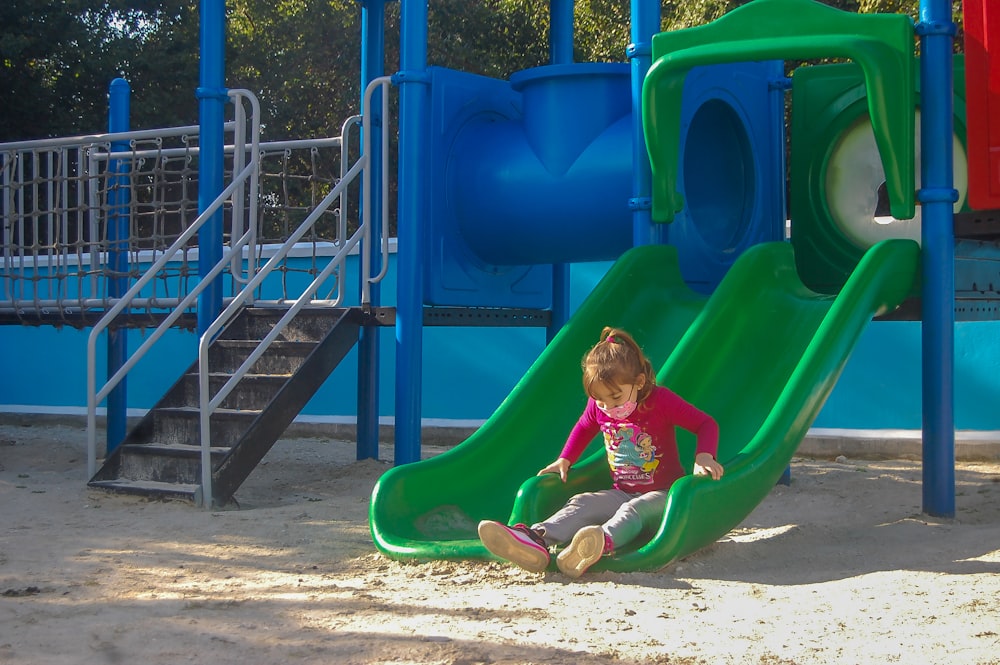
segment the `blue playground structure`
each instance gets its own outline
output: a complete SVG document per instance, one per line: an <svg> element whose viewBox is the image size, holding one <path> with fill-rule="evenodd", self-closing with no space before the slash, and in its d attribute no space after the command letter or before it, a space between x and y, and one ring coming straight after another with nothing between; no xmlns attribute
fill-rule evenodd
<svg viewBox="0 0 1000 665"><path fill-rule="evenodd" d="M271 217L262 161L274 155L286 184L291 181L288 155L300 148L316 155L327 143L263 145L256 99L247 91L229 90L224 83L224 2L202 1L200 115L195 152L182 157L197 164L197 205L174 237L162 231L146 256L129 243L127 216L160 214L141 206L175 191L140 169L152 162L166 164L176 153L137 147L151 137L128 131L127 83L113 84L110 134L61 143L0 145L8 217L20 213L18 173L34 154L86 155L93 181L78 196L99 196L97 234L76 239L76 254L29 255L12 232L5 235L0 310L5 322L68 325L90 329L88 372L91 484L114 491L176 494L209 506L225 502L344 357L356 354L358 457L378 456L383 327L393 332L395 464L420 468L422 405L427 327L544 327L558 357L577 360L599 331L598 315L576 316L570 304L570 266L585 262L616 262L601 292L667 306L631 267L651 260L628 252L651 246L673 246L683 289L671 280L670 297L684 299L683 317L658 313L648 327L671 331L646 343L659 349L665 378L702 316L725 323L727 303L715 293L744 294L726 275L762 275L762 255L787 267L786 249L752 251L754 267L730 271L751 249L770 243L792 246L802 287L826 301L842 290L871 247L906 237L921 244L919 279L886 279L886 292L864 298L865 315L922 321L924 512L954 516L954 367L956 310L965 320L999 318L974 264L956 275L956 229L976 225L975 250L992 254L997 215L970 207L965 192L992 188L1000 176L956 157L956 149L974 154L984 120L965 113L965 91L996 75L995 53L970 66L952 55L955 30L949 1L922 0L918 22L901 15L855 15L809 0L755 0L704 26L662 34L660 0L632 0L628 63L578 63L573 60L574 0L550 0L550 63L499 80L427 64L427 0L401 0L401 68L387 77L383 68L386 0L362 2L361 111L330 144L338 163L308 208L273 206L287 227L271 245L263 240ZM135 428L126 432L125 379L147 352L179 326L198 330L198 356ZM396 292L383 294L380 283L388 270L386 96L399 94ZM823 385L822 399L801 405L814 419L857 340L831 359L831 374L800 384L808 363L787 370L802 392ZM335 228L335 239L300 272L292 263L308 242L323 244L318 229ZM108 450L100 470L93 433L99 403L107 406ZM851 64L802 66L786 76L787 59L847 58ZM87 276L48 287L47 277L71 265ZM967 311L955 302L968 276L979 305ZM965 10L984 14L982 34L996 29L995 11L971 2ZM522 437L535 437L538 412L507 413L523 420ZM125 332L131 327L147 329L138 351L129 356ZM352 296L324 295L331 279L343 291L352 255ZM32 173L57 183L54 166L35 160ZM856 191L866 210L844 209L843 191ZM643 316L629 312L630 329L645 339ZM577 370L569 366L559 390L574 391ZM523 391L542 370L532 367L509 399ZM511 509L513 494L488 508L495 516ZM878 252L909 257L910 250L895 242ZM97 359L107 359L107 384L97 381ZM878 259L871 264L907 266L908 259ZM356 163L347 158L351 141L362 147ZM786 127L785 110L791 98L792 125ZM179 275L179 287L157 290ZM106 330L106 353L96 345Z"/></svg>
<svg viewBox="0 0 1000 665"><path fill-rule="evenodd" d="M653 35L658 32L659 2L632 3L631 104L616 109L605 100L617 67L598 77L598 65L572 65L571 2L552 2L552 63L548 71L523 73L511 78L510 91L524 90L522 135L512 136L510 104L491 112L487 94L470 85L444 92L435 84L444 76L426 68L426 3L403 3L402 19L406 39L397 81L401 95L400 272L415 278L399 291L396 332L399 357L416 359L399 365L396 387L397 461L418 460L421 315L424 300L441 296L436 261L426 266L423 239L437 237L435 224L452 222L441 245L464 242L472 261L495 265L522 264L519 269L494 270L504 283L551 279L554 303L560 303L559 263L595 258L600 247L619 254L632 233L631 245L674 241L681 257L689 256L706 272L693 278L712 289L727 266L748 244L781 239L784 179L781 87L765 61L757 77L718 63L781 57L782 17L797 27L793 16L813 3L758 0L747 7L769 5L771 22L744 25L743 56L692 58L696 65L716 68L680 77L679 116L669 128L680 132L663 140L673 143L679 160L665 165L686 174L672 182L689 197L686 204L677 202L677 226L657 224L651 213L657 205L647 153L640 99L651 63ZM948 3L924 1L917 30L921 40L920 78L923 90L921 183L923 268L922 317L924 329L924 508L931 514L953 515L954 478L953 383L954 267L952 155L952 47L954 28ZM503 190L521 198L520 180L535 182L536 165L526 158L523 144L536 147L532 155L552 160L547 172L568 180L566 152L581 154L580 144L605 147L604 157L587 161L608 163L612 175L602 188L590 188L581 173L579 189L562 190L553 204L543 198L514 208L519 214L530 207L529 220L545 217L547 231L527 248L517 236L507 242L500 235L519 220L489 225ZM501 152L509 161L483 160L472 166L455 154L455 168L441 170L441 160L424 161L433 140L422 130L446 102L437 99L444 94L475 95L461 109L480 118L461 118L460 132L475 136L477 150ZM439 216L421 197L426 188L447 187L470 172L479 177L470 190L453 194L455 213ZM912 215L913 174L896 181L892 210L901 219ZM897 59L864 59L868 80L884 82L890 74L910 75L911 69L880 71L878 65L912 57L912 41ZM886 167L901 163L906 174L915 137L904 133L895 144L903 153L881 155ZM624 141L605 140L607 134L629 135L636 136L630 156L615 155ZM690 52L709 47L708 34L700 35L688 30ZM823 55L853 55L851 35L845 35L845 45ZM912 115L906 110L882 121L902 123ZM823 20L813 28L813 43L822 43ZM790 57L819 56L821 49L791 52ZM617 218L602 206L618 204ZM712 165L729 165L732 170L712 171ZM611 204L600 202L606 192L614 198ZM615 121L624 117L626 127L617 130ZM631 177L618 177L617 169L627 169ZM464 136L446 145L462 147ZM496 139L483 129L496 127ZM448 220L465 212L469 219ZM461 240L448 232L460 228ZM595 108L594 118L580 111Z"/></svg>

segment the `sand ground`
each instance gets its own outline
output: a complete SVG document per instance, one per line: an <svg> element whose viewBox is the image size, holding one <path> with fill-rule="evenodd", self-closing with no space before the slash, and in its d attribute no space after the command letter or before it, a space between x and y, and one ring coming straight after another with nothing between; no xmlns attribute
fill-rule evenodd
<svg viewBox="0 0 1000 665"><path fill-rule="evenodd" d="M190 505L106 494L86 487L85 438L82 426L22 423L0 426L0 661L3 665L125 663L152 665L203 662L215 665L400 663L461 665L486 664L698 663L781 664L846 663L1000 664L1000 463L959 462L955 520L923 516L920 462L902 460L794 459L790 486L779 486L739 527L715 545L654 573L598 573L573 582L554 572L536 576L495 562L399 562L376 552L366 524L370 492L389 461L356 461L353 443L316 437L281 440L236 495L239 507L205 512Z"/></svg>

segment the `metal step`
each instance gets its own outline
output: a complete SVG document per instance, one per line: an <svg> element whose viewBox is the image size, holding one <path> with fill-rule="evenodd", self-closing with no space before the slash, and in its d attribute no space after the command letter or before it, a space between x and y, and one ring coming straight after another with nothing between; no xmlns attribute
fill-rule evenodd
<svg viewBox="0 0 1000 665"><path fill-rule="evenodd" d="M210 417L213 505L225 504L350 349L357 343L365 314L359 309L325 307L301 311L285 331L273 342ZM88 485L114 492L180 498L201 502L201 433L198 364L195 360L109 457ZM214 396L287 311L249 308L240 313L209 347L209 391Z"/></svg>
<svg viewBox="0 0 1000 665"><path fill-rule="evenodd" d="M200 422L200 409L196 406L181 406L179 407L159 407L154 410L152 440L170 444L178 444L198 447L201 441ZM217 409L210 419L209 430L213 446L231 447L235 445L252 424L261 415L262 410Z"/></svg>
<svg viewBox="0 0 1000 665"><path fill-rule="evenodd" d="M201 480L201 446L176 444L150 443L148 444L128 444L121 446L120 453L121 459L118 476L136 481L150 481L180 484L199 484ZM213 447L209 449L213 467L217 466L232 449L228 447Z"/></svg>
<svg viewBox="0 0 1000 665"><path fill-rule="evenodd" d="M153 496L166 499L180 499L195 503L199 502L201 489L200 484L185 484L160 482L145 480L115 479L111 480L91 480L87 486L121 494L148 496Z"/></svg>
<svg viewBox="0 0 1000 665"><path fill-rule="evenodd" d="M317 346L317 342L289 341L275 341L248 371L254 374L291 374L298 370ZM243 340L219 339L214 342L209 350L209 366L216 372L231 374L237 370L258 345L258 340Z"/></svg>
<svg viewBox="0 0 1000 665"><path fill-rule="evenodd" d="M292 375L290 372L283 374L250 374L243 377L230 394L223 399L221 406L224 409L239 411L259 411L264 409L273 397L288 381ZM180 389L170 391L163 401L163 407L198 407L200 394L198 373L186 373L180 383ZM209 394L214 397L229 380L231 375L223 373L210 373L209 378Z"/></svg>
<svg viewBox="0 0 1000 665"><path fill-rule="evenodd" d="M325 307L323 308L307 308L300 310L288 325L279 334L275 341L298 342L318 342L330 331L332 323L331 312L337 312L333 308ZM242 316L237 319L220 334L219 339L244 340L262 340L275 326L280 317L274 315L274 310L262 308L247 308Z"/></svg>

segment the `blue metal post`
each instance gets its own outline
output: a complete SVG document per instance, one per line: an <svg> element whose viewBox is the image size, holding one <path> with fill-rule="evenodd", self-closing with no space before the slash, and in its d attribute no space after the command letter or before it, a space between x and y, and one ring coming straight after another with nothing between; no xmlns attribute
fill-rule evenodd
<svg viewBox="0 0 1000 665"><path fill-rule="evenodd" d="M550 0L550 35L549 42L550 64L568 64L574 62L574 0Z"/></svg>
<svg viewBox="0 0 1000 665"><path fill-rule="evenodd" d="M400 88L397 283L395 421L395 461L397 465L420 460L421 446L421 403L423 304L423 266L421 261L426 223L425 193L428 170L425 166L428 140L429 102L427 63L427 32L428 0L408 0L401 3L401 69L393 78Z"/></svg>
<svg viewBox="0 0 1000 665"><path fill-rule="evenodd" d="M917 196L922 205L922 321L923 421L923 511L934 516L953 517L955 513L954 423L954 264L953 205L958 196L953 184L953 64L952 49L955 30L949 0L920 0L920 19L917 30L921 40L921 187Z"/></svg>
<svg viewBox="0 0 1000 665"><path fill-rule="evenodd" d="M574 0L550 0L550 37L549 42L550 64L571 64L574 60ZM570 315L570 265L561 263L552 265L553 279L553 293L550 323L546 331L546 342L550 342L568 320Z"/></svg>
<svg viewBox="0 0 1000 665"><path fill-rule="evenodd" d="M121 298L128 288L129 203L130 199L128 170L128 162L112 158L108 165L109 178L108 185L108 269L111 275L107 280L108 297ZM126 437L127 403L127 379L123 379L108 395L106 403L106 432L107 452L109 456ZM130 127L130 86L126 80L117 77L111 83L109 89L109 133L128 132ZM113 376L127 362L127 328L109 328L107 343L107 377ZM111 144L111 152L123 152L129 149L128 141L116 141Z"/></svg>
<svg viewBox="0 0 1000 665"><path fill-rule="evenodd" d="M551 316L549 324L546 330L546 344L550 342L568 321L570 317L570 289L571 285L570 274L570 265L565 263L559 263L552 266L553 279Z"/></svg>
<svg viewBox="0 0 1000 665"><path fill-rule="evenodd" d="M199 168L199 213L204 212L223 190L223 173L224 145L223 141L224 105L229 100L224 84L225 0L200 0L200 85L196 92L199 102L200 137ZM199 231L199 273L203 278L221 258L223 241L223 214L220 208ZM218 278L199 295L197 318L199 335L207 329L222 310L222 279Z"/></svg>
<svg viewBox="0 0 1000 665"><path fill-rule="evenodd" d="M651 170L646 148L641 115L641 98L644 78L651 64L651 37L659 31L661 17L660 0L631 0L631 42L626 51L631 63L633 148L633 195L629 202L630 208L633 212L633 244L637 246L661 242L660 236L664 230L663 225L651 225Z"/></svg>
<svg viewBox="0 0 1000 665"><path fill-rule="evenodd" d="M379 328L375 326L363 326L359 341L358 368L357 459L377 458L379 451ZM371 258L371 269L375 275L381 270L382 257L380 252L382 215L381 194L384 184L381 180L382 144L381 90L373 94L371 108L370 168L366 177L370 178L371 199L370 204L372 227L370 246L363 246L360 251L368 252ZM363 106L365 89L370 82L384 74L384 0L363 0L362 5L361 102ZM370 289L371 307L380 305L380 284L373 284ZM365 280L368 275L361 274L361 281Z"/></svg>

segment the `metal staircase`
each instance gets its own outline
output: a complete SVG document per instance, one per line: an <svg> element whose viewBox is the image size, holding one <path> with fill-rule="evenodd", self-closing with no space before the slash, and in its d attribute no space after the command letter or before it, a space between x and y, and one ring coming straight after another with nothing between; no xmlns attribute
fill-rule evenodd
<svg viewBox="0 0 1000 665"><path fill-rule="evenodd" d="M200 430L199 362L195 362L135 427L89 482L90 486L121 493L193 500L197 504L221 506L226 503L358 339L363 313L357 308L322 307L301 309L210 416L211 498L202 496L202 454ZM245 307L209 346L209 360L213 369L209 376L210 394L215 395L286 313L286 309Z"/></svg>
<svg viewBox="0 0 1000 665"><path fill-rule="evenodd" d="M206 508L224 506L342 359L360 339L362 325L378 325L371 295L372 286L385 276L388 266L387 218L372 219L372 170L381 166L383 182L387 177L387 141L385 123L381 129L380 159L373 161L372 96L381 89L381 117L387 117L389 77L380 77L366 87L362 115L346 120L339 143L342 153L339 177L283 241L268 250L269 260L261 267L257 217L260 173L259 109L253 97L253 128L246 166L238 159L245 149L234 145L233 180L121 296L113 300L103 317L94 325L88 339L88 485L108 491L188 499ZM228 273L238 289L223 301L223 309L200 334L197 359L121 443L112 447L98 469L96 410L168 329L179 323L216 279ZM221 256L177 302L170 305L161 322L102 386L97 381L97 339L152 288L162 267L189 249L189 243L215 212L226 206L232 211L231 239ZM292 294L285 289L279 299L263 300L267 278L284 282L285 263L322 219L335 213L339 228L332 256L309 273L313 281ZM361 254L360 307L343 307L346 260L355 250ZM350 233L346 217L349 187L361 179L360 224ZM361 129L361 154L353 161L348 140L351 129ZM387 210L387 188L381 188L381 210ZM246 213L246 224L238 223Z"/></svg>

